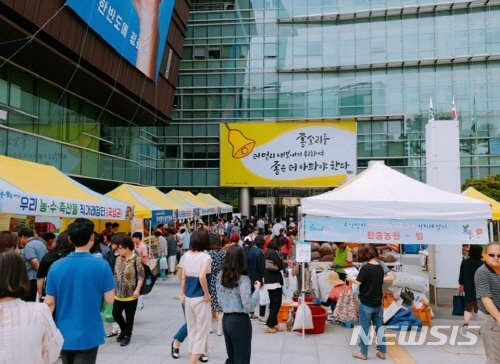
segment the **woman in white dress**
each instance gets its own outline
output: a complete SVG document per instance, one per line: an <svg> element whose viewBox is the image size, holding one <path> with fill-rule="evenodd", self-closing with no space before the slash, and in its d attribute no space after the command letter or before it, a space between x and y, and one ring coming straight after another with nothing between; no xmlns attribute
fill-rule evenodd
<svg viewBox="0 0 500 364"><path fill-rule="evenodd" d="M0 300L0 364L47 364L57 362L63 341L63 337L55 325L49 308L45 303L25 302L20 299L28 294L30 286L24 261L17 251L8 251L0 253Z"/></svg>
<svg viewBox="0 0 500 364"><path fill-rule="evenodd" d="M183 255L183 268L181 271L181 299L185 306L185 313L188 332L188 342L190 358L189 364L196 364L202 354L208 352L208 337L210 333L211 325L211 297L209 292L208 277L211 272L211 257L205 252L210 246L210 241L208 233L201 229L193 232L190 241L190 250Z"/></svg>

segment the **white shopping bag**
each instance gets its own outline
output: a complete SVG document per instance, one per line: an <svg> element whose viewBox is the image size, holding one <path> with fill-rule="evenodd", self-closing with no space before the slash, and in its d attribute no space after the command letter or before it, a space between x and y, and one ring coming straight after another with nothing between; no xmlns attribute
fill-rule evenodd
<svg viewBox="0 0 500 364"><path fill-rule="evenodd" d="M306 329L313 329L314 327L311 310L308 305L304 302L302 302L298 307L296 313L293 329L293 331L297 330Z"/></svg>
<svg viewBox="0 0 500 364"><path fill-rule="evenodd" d="M270 304L270 300L268 290L263 286L262 286L259 291L259 305L264 306L266 306Z"/></svg>

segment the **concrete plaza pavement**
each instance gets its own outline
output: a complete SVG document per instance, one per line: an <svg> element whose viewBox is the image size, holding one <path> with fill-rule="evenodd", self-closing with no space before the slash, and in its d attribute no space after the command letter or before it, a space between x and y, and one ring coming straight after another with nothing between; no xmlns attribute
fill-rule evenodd
<svg viewBox="0 0 500 364"><path fill-rule="evenodd" d="M169 277L166 281L158 280L153 290L146 298L145 308L136 314L132 339L128 347L120 347L115 338L110 338L99 348L98 363L103 364L131 363L154 364L175 363L179 364L188 362L187 341L180 347L180 359L173 359L170 354L170 347L174 334L184 322L179 296L179 286L177 277ZM343 363L360 363L364 361L351 358L352 354L358 352L359 347L350 345L353 330L327 323L325 333L317 335L307 335L303 339L301 334L294 332L283 332L272 334L263 334L263 326L253 321L252 364L270 363L277 364L304 363L318 364ZM482 364L487 362L480 337L474 346L458 346L449 344L433 346L426 345L416 346L389 346L387 360L382 361L375 356L375 343L369 349L369 361L400 364L422 364L433 363L446 364L453 363ZM213 332L208 340L212 350L208 353L209 363L225 363L226 357L224 338L216 335L217 323L213 321ZM450 324L461 325L460 318L449 319L450 308L439 308L433 321L433 326ZM105 324L106 333L110 331L111 325ZM473 328L471 332L478 332ZM457 342L461 338L460 333Z"/></svg>

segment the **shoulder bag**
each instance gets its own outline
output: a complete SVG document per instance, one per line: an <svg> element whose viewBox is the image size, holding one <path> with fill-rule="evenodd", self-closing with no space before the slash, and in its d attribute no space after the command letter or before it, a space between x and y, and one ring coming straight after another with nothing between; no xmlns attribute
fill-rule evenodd
<svg viewBox="0 0 500 364"><path fill-rule="evenodd" d="M265 259L265 269L272 271L279 271L279 267L278 266L273 260L269 259Z"/></svg>

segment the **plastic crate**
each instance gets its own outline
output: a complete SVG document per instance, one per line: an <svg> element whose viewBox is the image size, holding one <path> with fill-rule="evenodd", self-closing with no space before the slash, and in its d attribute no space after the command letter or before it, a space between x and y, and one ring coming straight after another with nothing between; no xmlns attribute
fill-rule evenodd
<svg viewBox="0 0 500 364"><path fill-rule="evenodd" d="M432 318L431 309L432 308L428 307L422 309L418 309L412 306L412 310L415 316L421 320L423 326L431 326L432 324Z"/></svg>
<svg viewBox="0 0 500 364"><path fill-rule="evenodd" d="M383 305L384 309L388 307L389 307L390 304L395 301L395 298L393 293L391 292L383 292Z"/></svg>
<svg viewBox="0 0 500 364"><path fill-rule="evenodd" d="M296 307L298 305L294 304L283 304L280 308L277 318L278 323L286 323L288 319L289 315L289 312L292 307Z"/></svg>

